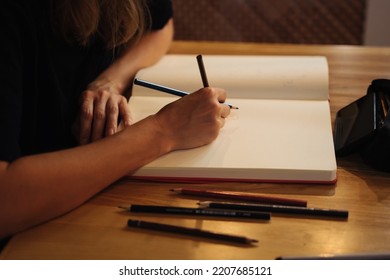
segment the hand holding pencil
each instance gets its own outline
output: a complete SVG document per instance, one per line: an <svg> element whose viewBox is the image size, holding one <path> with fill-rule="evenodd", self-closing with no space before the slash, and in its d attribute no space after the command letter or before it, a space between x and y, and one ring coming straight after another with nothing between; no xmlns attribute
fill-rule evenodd
<svg viewBox="0 0 390 280"><path fill-rule="evenodd" d="M154 115L155 120L155 124L159 126L156 130L161 131L162 139L166 139L165 143L168 148L167 153L174 150L187 149L202 146L208 144L217 138L220 129L225 125L225 119L230 113L230 106L225 106L228 104L223 104L226 99L226 91L222 89L209 87L202 88L191 94L162 86L141 80L135 79L134 84L147 87L183 97L167 105Z"/></svg>
<svg viewBox="0 0 390 280"><path fill-rule="evenodd" d="M219 134L220 129L224 126L226 117L230 114L230 107L218 103L226 99L226 93L223 89L206 88L198 91L167 105L154 115L157 124L160 125L160 131L166 136L170 137L170 143L168 143L172 148L171 150L185 149L202 146L214 141Z"/></svg>

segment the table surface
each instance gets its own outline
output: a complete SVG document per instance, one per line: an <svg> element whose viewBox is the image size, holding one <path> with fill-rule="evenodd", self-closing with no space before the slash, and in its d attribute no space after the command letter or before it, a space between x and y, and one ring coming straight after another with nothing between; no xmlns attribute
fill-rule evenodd
<svg viewBox="0 0 390 280"><path fill-rule="evenodd" d="M378 172L365 165L357 154L343 158L338 158L338 182L333 185L250 183L222 183L198 184L162 183L139 181L124 179L115 183L83 205L67 214L14 236L0 254L0 259L200 259L273 259L279 256L300 256L325 254L343 254L390 251L390 174ZM367 87L373 79L390 77L390 48L381 48L350 46L322 46L203 42L174 42L169 53L180 54L286 55L322 55L328 58L330 77L330 104L333 124L336 111L365 94ZM204 190L221 190L240 191L291 198L308 200L308 206L349 210L349 220L336 220L281 216L273 215L271 222L262 222L210 219L201 219L190 217L130 213L119 209L117 205L136 204L161 204L194 207L200 198L175 194L168 190L183 187L188 187ZM139 229L127 229L126 224L129 218L139 219L198 228L240 235L258 239L259 243L253 246L234 245L230 243Z"/></svg>

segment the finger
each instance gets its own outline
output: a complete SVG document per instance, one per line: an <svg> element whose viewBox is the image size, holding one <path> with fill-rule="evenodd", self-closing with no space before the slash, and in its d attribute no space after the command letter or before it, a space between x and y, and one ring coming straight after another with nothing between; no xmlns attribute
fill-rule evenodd
<svg viewBox="0 0 390 280"><path fill-rule="evenodd" d="M113 135L117 130L118 119L119 113L118 104L113 99L109 99L111 100L108 100L106 108L106 128L105 135L108 136Z"/></svg>
<svg viewBox="0 0 390 280"><path fill-rule="evenodd" d="M79 119L80 117L80 126L79 137L79 141L81 145L87 144L90 140L92 126L93 116L93 100L87 92L83 94L81 103L80 112Z"/></svg>
<svg viewBox="0 0 390 280"><path fill-rule="evenodd" d="M91 137L91 141L95 141L100 139L103 138L105 130L106 116L106 106L108 98L108 94L106 92L102 92L97 99L96 97L94 101L93 122L92 133Z"/></svg>
<svg viewBox="0 0 390 280"><path fill-rule="evenodd" d="M226 101L227 96L227 92L225 90L221 89L219 89L218 92L218 97L217 95L218 102L223 103Z"/></svg>
<svg viewBox="0 0 390 280"><path fill-rule="evenodd" d="M231 111L231 109L229 105L223 104L225 105L220 106L222 107L221 112L221 117L224 118L228 117Z"/></svg>
<svg viewBox="0 0 390 280"><path fill-rule="evenodd" d="M132 125L134 121L130 108L125 97L122 97L122 98L119 104L119 112L122 119L125 127Z"/></svg>
<svg viewBox="0 0 390 280"><path fill-rule="evenodd" d="M225 122L225 118L221 118L223 117L219 118L219 122L220 128L224 127L226 120Z"/></svg>

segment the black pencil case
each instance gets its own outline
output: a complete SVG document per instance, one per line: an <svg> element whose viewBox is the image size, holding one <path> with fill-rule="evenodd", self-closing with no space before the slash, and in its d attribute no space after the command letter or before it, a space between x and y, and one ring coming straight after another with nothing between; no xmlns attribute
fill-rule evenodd
<svg viewBox="0 0 390 280"><path fill-rule="evenodd" d="M372 81L367 90L366 95L339 110L336 115L334 135L334 141L336 156L340 157L356 153L360 153L364 161L369 165L379 170L383 171L390 172L390 116L389 112L390 106L390 80L386 79L377 79Z"/></svg>

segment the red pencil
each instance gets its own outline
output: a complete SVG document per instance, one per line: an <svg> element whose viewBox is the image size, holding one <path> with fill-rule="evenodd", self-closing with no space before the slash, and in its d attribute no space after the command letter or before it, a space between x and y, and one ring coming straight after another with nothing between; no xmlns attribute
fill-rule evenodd
<svg viewBox="0 0 390 280"><path fill-rule="evenodd" d="M266 204L283 205L294 206L307 207L307 201L303 200L287 198L260 195L255 193L225 191L205 190L187 189L177 188L179 189L171 189L170 191L186 195L191 195L195 196L208 197L221 198L244 201L259 202Z"/></svg>

